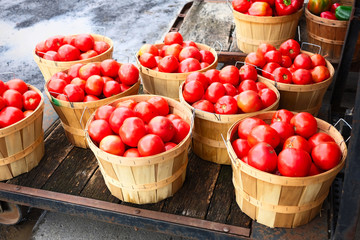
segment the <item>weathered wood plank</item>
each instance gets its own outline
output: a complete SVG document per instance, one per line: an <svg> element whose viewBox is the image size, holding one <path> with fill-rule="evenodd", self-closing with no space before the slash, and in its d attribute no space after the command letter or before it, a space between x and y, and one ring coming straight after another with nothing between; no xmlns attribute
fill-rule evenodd
<svg viewBox="0 0 360 240"><path fill-rule="evenodd" d="M230 214L228 215L226 223L230 224L231 225L239 226L249 228L251 228L252 219L242 212L235 200L235 195L233 195L233 199L231 205Z"/></svg>

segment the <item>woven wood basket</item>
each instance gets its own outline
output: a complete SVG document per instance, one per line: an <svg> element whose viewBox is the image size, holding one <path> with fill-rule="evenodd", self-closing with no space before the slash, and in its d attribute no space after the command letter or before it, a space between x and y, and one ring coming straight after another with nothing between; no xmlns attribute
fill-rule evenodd
<svg viewBox="0 0 360 240"><path fill-rule="evenodd" d="M321 54L325 56L330 62L334 63L338 63L340 59L348 25L348 21L333 20L322 18L311 13L306 6L305 11L306 21L308 37L308 42L316 44L321 46ZM360 37L359 35L355 50L353 61L360 61ZM348 5L352 5L352 1L333 1L343 4Z"/></svg>
<svg viewBox="0 0 360 240"><path fill-rule="evenodd" d="M264 111L277 110L279 103L280 95L278 91L272 84L264 83L277 94L277 101L270 106L258 112L253 113L235 114L219 114L211 113L199 110L194 108L185 101L182 94L182 91L184 83L179 87L180 102L190 109L195 112L194 127L192 134L192 149L194 153L202 159L213 162L219 164L223 164L230 165L231 163L229 156L228 156L226 147L222 138L222 134L224 138L230 126L240 118L246 117L250 115Z"/></svg>
<svg viewBox="0 0 360 240"><path fill-rule="evenodd" d="M186 80L186 77L192 72L186 73L166 73L152 70L141 65L139 61L139 53L137 53L136 56L138 66L140 70L140 74L144 88L144 92L151 94L159 95L169 97L174 99L179 100L179 96L178 89L182 82ZM197 47L201 50L207 50L211 52L214 56L215 60L212 64L207 67L203 69L199 70L199 72L205 72L210 69L216 69L218 61L218 57L216 51L212 48L206 45L202 44L196 43ZM163 44L155 44L156 47L160 49L165 45Z"/></svg>
<svg viewBox="0 0 360 240"><path fill-rule="evenodd" d="M29 89L36 91L42 97L39 105L32 114L20 121L10 126L4 128L0 128L0 181L7 180L29 171L38 165L44 154L44 137L42 125L43 121L44 98L41 92L36 88L28 84Z"/></svg>
<svg viewBox="0 0 360 240"><path fill-rule="evenodd" d="M322 120L316 118L319 132L324 132L332 136L341 149L342 153L342 158L340 163L334 168L318 175L306 177L286 177L264 172L250 166L237 158L236 154L232 148L231 143L237 136L237 128L240 120L232 125L227 134L227 143L228 153L231 159L233 174L233 181L237 203L243 212L256 221L269 227L278 227L293 228L308 223L319 214L323 202L327 196L331 185L338 172L343 168L347 154L347 148L343 138L336 128ZM267 123L271 122L274 111L257 114L253 116L263 119Z"/></svg>
<svg viewBox="0 0 360 240"><path fill-rule="evenodd" d="M83 148L87 148L88 147L86 142L84 129L87 122L90 116L97 108L101 106L109 103L119 98L131 95L135 95L138 94L140 83L139 81L127 90L123 92L108 98L101 99L97 101L85 102L70 102L59 100L50 95L47 89L47 82L44 86L45 92L54 109L58 115L60 119L66 135L68 140L75 146Z"/></svg>
<svg viewBox="0 0 360 240"><path fill-rule="evenodd" d="M101 150L93 143L88 134L86 134L86 139L90 148L94 153L98 161L101 172L108 188L113 195L123 201L139 204L156 203L175 194L181 187L185 179L188 160L188 149L191 141L190 134L191 130L188 135L174 148L168 151L153 156L137 158L129 158L112 155ZM190 124L192 120L192 112L176 100L164 97L168 103L170 108L170 113L177 114ZM109 105L115 106L119 102L132 99L138 102L147 100L155 95L138 95L136 96L124 97L113 102ZM94 113L88 121L86 129L93 119Z"/></svg>
<svg viewBox="0 0 360 240"><path fill-rule="evenodd" d="M234 21L235 19L236 31L237 45L240 50L246 53L255 52L261 43L267 43L271 44L277 48L281 45L281 43L291 38L295 37L298 22L303 12L303 8L293 14L284 16L279 16L275 17L271 16L264 17L247 15L234 10L233 11Z"/></svg>
<svg viewBox="0 0 360 240"><path fill-rule="evenodd" d="M91 62L100 62L106 59L110 59L112 58L113 50L113 43L111 39L107 37L100 35L95 34L91 34L95 41L103 41L109 44L111 46L108 50L103 53L89 59L73 61L55 61L47 60L38 56L35 52L35 49L33 52L33 57L44 77L45 81L49 81L52 76L56 73L68 69L73 65L78 63L82 63L85 64Z"/></svg>
<svg viewBox="0 0 360 240"><path fill-rule="evenodd" d="M299 112L308 112L315 116L317 115L321 107L323 98L328 88L332 81L334 74L334 69L331 63L326 60L327 66L330 72L330 77L324 81L319 83L304 85L291 84L279 83L264 77L258 74L258 81L275 85L279 91L281 96L280 101L279 108ZM313 55L313 53L302 51L301 52Z"/></svg>

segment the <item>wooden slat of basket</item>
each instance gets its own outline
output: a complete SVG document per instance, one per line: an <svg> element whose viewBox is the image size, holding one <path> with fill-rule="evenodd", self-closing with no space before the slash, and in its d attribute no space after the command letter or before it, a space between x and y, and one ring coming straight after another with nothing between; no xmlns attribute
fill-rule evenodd
<svg viewBox="0 0 360 240"><path fill-rule="evenodd" d="M175 173L178 166L173 167L181 159L177 159L180 157L176 157L173 161L168 161L161 163L157 164L156 179L157 180L153 182L160 181L167 178ZM172 195L172 189L173 191L172 184L161 188L159 188L156 193L156 202L160 201L158 200L160 199L164 199Z"/></svg>

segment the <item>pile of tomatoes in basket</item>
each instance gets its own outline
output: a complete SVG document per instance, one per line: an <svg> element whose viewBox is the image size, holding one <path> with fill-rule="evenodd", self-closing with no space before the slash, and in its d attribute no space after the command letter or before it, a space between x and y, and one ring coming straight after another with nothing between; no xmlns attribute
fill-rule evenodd
<svg viewBox="0 0 360 240"><path fill-rule="evenodd" d="M103 41L95 41L93 37L89 34L78 34L76 35L72 35L64 36L60 35L54 36L49 38L44 41L38 43L35 48L35 53L39 56L47 60L58 61L72 61L88 59L96 56L103 53L109 49L110 45Z"/></svg>
<svg viewBox="0 0 360 240"><path fill-rule="evenodd" d="M42 98L40 94L33 90L29 89L28 85L24 81L20 79L12 79L5 83L0 80L0 129L11 125L23 119L31 114L38 106Z"/></svg>
<svg viewBox="0 0 360 240"><path fill-rule="evenodd" d="M139 57L139 61L141 65L147 68L157 71L168 73L183 73L201 70L201 69L205 68L214 63L215 57L210 51L206 50L199 50L198 46L192 41L183 41L182 35L178 32L171 32L166 34L164 41L164 45L160 48L156 47L159 45L146 44L141 47L138 53Z"/></svg>
<svg viewBox="0 0 360 240"><path fill-rule="evenodd" d="M182 94L185 101L197 109L208 112L222 114L233 114L255 112L268 107L275 103L277 99L277 94L263 83L257 81L257 71L255 67L251 65L244 65L239 69L233 65L229 65L220 70L212 69L205 72L206 73L195 72L188 75L184 84Z"/></svg>
<svg viewBox="0 0 360 240"><path fill-rule="evenodd" d="M255 16L279 16L290 15L296 12L303 6L304 0L233 0L232 3L233 9L241 13L250 15Z"/></svg>
<svg viewBox="0 0 360 240"><path fill-rule="evenodd" d="M71 66L67 72L59 72L53 75L47 85L47 88L50 94L60 100L74 102L85 102L94 101L113 96L125 91L138 82L139 74L139 70L134 65L129 63L125 64L121 64L112 59L107 59L99 63L89 63L85 64L79 63Z"/></svg>
<svg viewBox="0 0 360 240"><path fill-rule="evenodd" d="M270 125L266 124L262 119L254 117L246 118L239 123L237 131L239 138L232 141L232 146L239 159L253 167L263 171L289 177L302 177L316 175L335 167L341 162L342 153L340 148L331 136L323 132L318 132L317 121L310 113L303 112L295 114L287 110L282 109L275 112L272 118Z"/></svg>
<svg viewBox="0 0 360 240"><path fill-rule="evenodd" d="M281 44L278 50L270 44L266 44L266 43L259 45L257 51L248 54L245 60L246 63L254 65L262 69L262 76L280 83L305 85L308 84L318 83L326 80L330 78L330 72L326 65L324 57L319 54L315 54L311 56L305 53L300 52L300 46L298 42L292 39L289 39Z"/></svg>
<svg viewBox="0 0 360 240"><path fill-rule="evenodd" d="M119 156L130 157L142 157L154 155L167 151L177 146L188 134L191 126L178 115L169 113L169 106L166 100L159 96L154 96L145 101L137 102L131 99L119 102L115 107L108 105L102 106L96 110L94 120L88 125L88 133L94 143L98 144L99 148L106 152Z"/></svg>

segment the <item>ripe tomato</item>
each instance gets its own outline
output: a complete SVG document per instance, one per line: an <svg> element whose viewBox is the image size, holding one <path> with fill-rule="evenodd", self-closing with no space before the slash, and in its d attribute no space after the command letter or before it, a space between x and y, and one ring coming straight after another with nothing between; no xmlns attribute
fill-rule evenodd
<svg viewBox="0 0 360 240"><path fill-rule="evenodd" d="M239 69L236 67L232 65L228 65L221 70L219 74L220 82L224 84L225 83L229 83L235 86L237 86L238 85L240 81L239 76Z"/></svg>
<svg viewBox="0 0 360 240"><path fill-rule="evenodd" d="M165 35L164 42L166 45L170 45L176 43L182 45L183 43L183 39L182 35L178 32L170 32Z"/></svg>
<svg viewBox="0 0 360 240"><path fill-rule="evenodd" d="M323 171L319 168L312 162L308 175L308 176L312 176L322 173Z"/></svg>
<svg viewBox="0 0 360 240"><path fill-rule="evenodd" d="M198 81L202 83L204 89L206 89L209 85L208 79L206 77L203 73L199 72L195 72L191 73L186 77L185 84L191 81Z"/></svg>
<svg viewBox="0 0 360 240"><path fill-rule="evenodd" d="M56 97L56 99L64 101L69 102L69 101L68 97L63 94L58 94Z"/></svg>
<svg viewBox="0 0 360 240"><path fill-rule="evenodd" d="M276 130L280 137L280 145L282 146L284 144L285 140L294 135L295 134L294 129L292 125L286 122L277 121L272 123L271 123L270 127Z"/></svg>
<svg viewBox="0 0 360 240"><path fill-rule="evenodd" d="M224 96L219 98L215 105L215 112L219 114L236 114L238 111L237 102L233 97L229 96Z"/></svg>
<svg viewBox="0 0 360 240"><path fill-rule="evenodd" d="M157 63L154 55L150 53L144 53L140 56L139 60L140 64L145 67L148 68L152 69L153 68L157 66Z"/></svg>
<svg viewBox="0 0 360 240"><path fill-rule="evenodd" d="M112 112L109 118L109 123L111 128L115 133L119 133L119 129L122 125L125 119L132 117L135 117L136 115L134 111L128 108L124 107L118 107Z"/></svg>
<svg viewBox="0 0 360 240"><path fill-rule="evenodd" d="M108 121L111 115L115 109L113 106L107 105L102 105L104 106L100 106L95 112L95 114L94 116L95 120L102 119ZM116 133L119 131L113 131Z"/></svg>
<svg viewBox="0 0 360 240"><path fill-rule="evenodd" d="M251 3L249 1L245 0L233 0L232 3L233 9L241 13L246 13L250 7L251 5Z"/></svg>
<svg viewBox="0 0 360 240"><path fill-rule="evenodd" d="M309 143L311 149L313 149L313 148L321 143L330 142L335 142L335 141L331 136L327 134L322 132L319 132L315 134L308 139L308 143Z"/></svg>
<svg viewBox="0 0 360 240"><path fill-rule="evenodd" d="M6 105L5 101L0 95L0 110L2 110Z"/></svg>
<svg viewBox="0 0 360 240"><path fill-rule="evenodd" d="M102 94L104 85L104 82L101 76L97 75L91 75L86 81L85 88L85 92L90 95L99 96Z"/></svg>
<svg viewBox="0 0 360 240"><path fill-rule="evenodd" d="M168 114L166 117L170 120L172 121L176 119L178 119L182 120L182 118L176 114Z"/></svg>
<svg viewBox="0 0 360 240"><path fill-rule="evenodd" d="M248 153L251 148L249 145L247 140L243 139L236 139L236 140L232 142L232 146L238 158L241 159L245 157Z"/></svg>
<svg viewBox="0 0 360 240"><path fill-rule="evenodd" d="M25 118L31 115L34 111L32 110L28 110L23 112Z"/></svg>
<svg viewBox="0 0 360 240"><path fill-rule="evenodd" d="M169 73L176 72L179 66L179 63L176 57L169 55L171 56L166 56L162 59L161 59L159 64L158 67L160 72L165 72Z"/></svg>
<svg viewBox="0 0 360 240"><path fill-rule="evenodd" d="M242 92L239 94L237 103L239 108L244 112L246 113L259 111L260 110L263 108L261 99L257 92L251 90L247 90L247 91Z"/></svg>
<svg viewBox="0 0 360 240"><path fill-rule="evenodd" d="M54 61L60 61L60 59L58 53L55 51L50 51L52 50L48 51L43 55L43 57L44 59Z"/></svg>
<svg viewBox="0 0 360 240"><path fill-rule="evenodd" d="M261 72L262 72L262 76L269 79L274 80L274 78L272 74L273 73L275 69L280 68L280 64L273 62L268 62L263 68Z"/></svg>
<svg viewBox="0 0 360 240"><path fill-rule="evenodd" d="M282 53L281 55L280 51L276 50L271 50L267 52L264 55L265 61L268 63L272 62L276 63L280 65L282 61Z"/></svg>
<svg viewBox="0 0 360 240"><path fill-rule="evenodd" d="M115 81L109 81L105 83L103 87L103 93L105 97L110 97L117 94L121 93L121 88L119 83Z"/></svg>
<svg viewBox="0 0 360 240"><path fill-rule="evenodd" d="M9 106L7 106L0 111L0 128L4 128L13 124L21 120L25 117L22 111L19 109L15 107Z"/></svg>
<svg viewBox="0 0 360 240"><path fill-rule="evenodd" d="M94 75L100 75L101 73L100 66L98 64L94 63L89 63L79 68L79 74L78 74L81 79L86 80L91 76Z"/></svg>
<svg viewBox="0 0 360 240"><path fill-rule="evenodd" d="M287 148L280 152L280 153L278 157L278 169L281 174L281 175L291 177L304 177L308 175L312 162L310 155L305 151L301 149L291 148Z"/></svg>
<svg viewBox="0 0 360 240"><path fill-rule="evenodd" d="M277 97L276 93L272 90L268 88L263 88L265 89L261 89L258 93L261 99L263 108L265 108L269 107L276 102L277 98Z"/></svg>
<svg viewBox="0 0 360 240"><path fill-rule="evenodd" d="M210 51L206 50L200 50L201 57L200 61L203 62L205 62L209 64L210 65L215 61L215 57L214 56Z"/></svg>
<svg viewBox="0 0 360 240"><path fill-rule="evenodd" d="M310 56L304 53L300 53L302 54L297 55L294 60L293 63L296 69L304 69L308 70L312 68L312 62Z"/></svg>
<svg viewBox="0 0 360 240"><path fill-rule="evenodd" d="M258 143L249 150L248 155L248 163L249 165L262 171L268 172L272 172L276 170L278 158L275 151L272 146L264 142L259 142L261 143Z"/></svg>
<svg viewBox="0 0 360 240"><path fill-rule="evenodd" d="M240 66L239 73L240 81L248 80L252 80L256 81L257 79L257 71L255 67L251 65L246 64L241 67Z"/></svg>
<svg viewBox="0 0 360 240"><path fill-rule="evenodd" d="M152 119L151 120L148 125L149 129L149 133L158 135L162 140L164 142L168 142L173 138L176 133L176 130L172 122L167 118L163 116L157 116Z"/></svg>
<svg viewBox="0 0 360 240"><path fill-rule="evenodd" d="M58 94L63 93L63 91L65 87L67 84L67 82L61 79L52 79L54 80L50 80L47 86L49 92L52 96L57 97Z"/></svg>
<svg viewBox="0 0 360 240"><path fill-rule="evenodd" d="M294 148L301 149L309 153L310 155L311 149L311 148L307 140L301 136L297 135L293 135L295 136L290 136L290 137L286 139L283 145L283 149L290 148Z"/></svg>
<svg viewBox="0 0 360 240"><path fill-rule="evenodd" d="M326 143L321 143L314 147L311 152L311 155L314 162L319 168L325 171L329 170L333 168L339 164L342 156L342 153L338 145L334 142L324 142Z"/></svg>
<svg viewBox="0 0 360 240"><path fill-rule="evenodd" d="M294 115L293 113L288 110L284 109L279 109L281 110L277 110L274 114L272 118L272 120L271 122L273 123L277 121L279 121L286 122L290 124L290 122L292 118Z"/></svg>
<svg viewBox="0 0 360 240"><path fill-rule="evenodd" d="M207 71L206 70L205 75L208 80L209 85L210 84L214 82L220 82L220 76L219 78L220 71L216 69L211 69Z"/></svg>
<svg viewBox="0 0 360 240"><path fill-rule="evenodd" d="M290 57L285 55L282 55L282 57L281 64L279 64L283 67L288 68L292 65L292 61Z"/></svg>
<svg viewBox="0 0 360 240"><path fill-rule="evenodd" d="M147 53L149 53L155 56L158 56L159 55L159 51L157 47L155 45L149 44L144 44L140 49L138 54L140 55L138 56L142 56L142 54Z"/></svg>
<svg viewBox="0 0 360 240"><path fill-rule="evenodd" d="M88 131L89 135L94 142L98 144L99 143L100 143L103 138L109 135L113 135L113 133L108 122L104 120L100 119L101 120L95 120L90 123L88 127Z"/></svg>
<svg viewBox="0 0 360 240"><path fill-rule="evenodd" d="M58 49L59 60L62 61L74 61L80 59L80 53L79 49L71 45L67 44L63 45Z"/></svg>
<svg viewBox="0 0 360 240"><path fill-rule="evenodd" d="M88 102L101 100L96 96L92 95L86 95L83 100L83 102Z"/></svg>
<svg viewBox="0 0 360 240"><path fill-rule="evenodd" d="M189 134L190 130L190 126L188 123L181 119L173 119L172 122L176 130L176 134L174 136L171 141L177 144L178 144Z"/></svg>
<svg viewBox="0 0 360 240"><path fill-rule="evenodd" d="M78 86L79 86L84 92L85 90L86 81L81 79L77 77L78 78L75 78L69 83L74 84Z"/></svg>
<svg viewBox="0 0 360 240"><path fill-rule="evenodd" d="M21 110L23 106L23 100L22 96L18 91L11 89L4 91L3 97L2 95L4 101L6 105L6 106L10 106L15 107Z"/></svg>
<svg viewBox="0 0 360 240"><path fill-rule="evenodd" d="M121 139L118 135L108 135L102 139L99 145L99 148L104 151L115 155L121 156L124 154L125 150L125 146Z"/></svg>
<svg viewBox="0 0 360 240"><path fill-rule="evenodd" d="M293 60L300 52L300 44L296 41L292 39L290 39L284 42L280 45L279 50L283 56L284 55L288 56Z"/></svg>
<svg viewBox="0 0 360 240"><path fill-rule="evenodd" d="M17 91L21 94L23 94L28 90L28 86L27 85L23 80L19 79L12 79L5 83L5 85L6 85L8 89L12 89Z"/></svg>
<svg viewBox="0 0 360 240"><path fill-rule="evenodd" d="M107 43L103 41L94 41L94 43L93 50L94 50L99 54L101 54L107 51L110 47L111 46Z"/></svg>
<svg viewBox="0 0 360 240"><path fill-rule="evenodd" d="M188 58L186 59L185 59L179 63L178 70L179 73L183 73L196 71L201 69L200 63L197 59L193 58Z"/></svg>
<svg viewBox="0 0 360 240"><path fill-rule="evenodd" d="M0 96L2 96L4 92L8 89L7 85L2 81L0 79Z"/></svg>
<svg viewBox="0 0 360 240"><path fill-rule="evenodd" d="M46 48L45 41L43 41L38 43L37 42L35 49L36 54L41 57L43 57L45 52L46 52L49 50Z"/></svg>
<svg viewBox="0 0 360 240"><path fill-rule="evenodd" d="M138 82L139 76L139 70L134 65L130 63L125 63L127 64L123 64L120 66L118 74L121 82L126 85L130 86Z"/></svg>
<svg viewBox="0 0 360 240"><path fill-rule="evenodd" d="M330 73L327 67L323 66L316 66L311 72L313 82L318 83L323 81L329 78L330 77Z"/></svg>
<svg viewBox="0 0 360 240"><path fill-rule="evenodd" d="M275 129L272 128L268 125L260 125L253 128L247 138L250 147L252 147L256 145L256 144L260 142L264 142L269 144L274 148L276 148L280 142L280 136Z"/></svg>
<svg viewBox="0 0 360 240"><path fill-rule="evenodd" d="M192 41L183 41L182 47L189 47L190 46L197 47L196 43Z"/></svg>
<svg viewBox="0 0 360 240"><path fill-rule="evenodd" d="M266 61L264 57L265 56L260 53L252 52L248 54L245 59L245 63L257 66L258 67L263 68L265 66L266 62Z"/></svg>
<svg viewBox="0 0 360 240"><path fill-rule="evenodd" d="M114 78L118 76L118 72L120 67L120 63L119 63L113 59L106 59L100 63L100 71L102 76L106 76Z"/></svg>
<svg viewBox="0 0 360 240"><path fill-rule="evenodd" d="M156 111L159 115L164 116L166 116L169 112L169 106L166 100L163 98L159 96L154 96L147 100L147 102L151 103L156 109Z"/></svg>
<svg viewBox="0 0 360 240"><path fill-rule="evenodd" d="M280 68L275 69L272 74L273 74L274 80L275 81L277 82L289 84L292 83L293 79L291 72L286 68L282 67L278 67Z"/></svg>
<svg viewBox="0 0 360 240"><path fill-rule="evenodd" d="M63 43L64 36L58 35L59 36L54 36L49 38L45 40L45 47L47 50L48 51L54 51L56 52Z"/></svg>
<svg viewBox="0 0 360 240"><path fill-rule="evenodd" d="M66 81L68 83L70 83L72 81L72 77L67 74L68 73L62 72L58 72L54 74L51 78L51 80L56 79L62 79Z"/></svg>
<svg viewBox="0 0 360 240"><path fill-rule="evenodd" d="M63 40L63 44L69 44L74 46L75 36L69 35L65 36L64 36Z"/></svg>
<svg viewBox="0 0 360 240"><path fill-rule="evenodd" d="M79 34L75 36L74 45L77 48L81 51L83 52L87 52L89 50L93 49L94 45L94 38L89 34Z"/></svg>
<svg viewBox="0 0 360 240"><path fill-rule="evenodd" d="M265 86L267 85L261 82L256 82L257 89L258 93L260 90L268 88L269 87Z"/></svg>
<svg viewBox="0 0 360 240"><path fill-rule="evenodd" d="M22 97L23 99L23 106L25 110L35 110L39 104L41 100L41 96L36 92L33 90L29 90L25 92Z"/></svg>
<svg viewBox="0 0 360 240"><path fill-rule="evenodd" d="M304 85L313 83L312 76L311 72L308 70L302 69L298 69L293 73L293 77L292 79L293 83L301 85Z"/></svg>
<svg viewBox="0 0 360 240"><path fill-rule="evenodd" d="M238 134L240 138L245 139L247 140L248 136L254 127L261 125L265 125L266 123L261 119L253 117L249 117L240 121L238 127Z"/></svg>
<svg viewBox="0 0 360 240"><path fill-rule="evenodd" d="M315 54L311 56L312 66L312 67L321 66L326 66L326 62L324 57L322 55L318 54Z"/></svg>
<svg viewBox="0 0 360 240"><path fill-rule="evenodd" d="M150 120L158 115L155 106L148 102L142 101L144 102L139 102L134 108L135 115L143 120L146 124L150 122Z"/></svg>
<svg viewBox="0 0 360 240"><path fill-rule="evenodd" d="M209 64L205 62L200 62L200 68L202 69L206 68L211 64Z"/></svg>
<svg viewBox="0 0 360 240"><path fill-rule="evenodd" d="M80 60L89 59L98 55L98 53L94 50L88 50L87 52L80 54L79 60L80 58Z"/></svg>
<svg viewBox="0 0 360 240"><path fill-rule="evenodd" d="M178 145L172 142L168 142L166 143L165 144L165 151L169 151L171 149L176 147Z"/></svg>
<svg viewBox="0 0 360 240"><path fill-rule="evenodd" d="M123 157L141 157L141 156L137 148L130 148L124 152Z"/></svg>
<svg viewBox="0 0 360 240"><path fill-rule="evenodd" d="M182 93L185 101L191 104L201 99L204 95L204 88L202 83L198 81L193 81L186 83L183 88L183 92Z"/></svg>
<svg viewBox="0 0 360 240"><path fill-rule="evenodd" d="M82 102L85 96L85 94L83 90L78 86L74 84L70 84L66 85L63 91L63 92L67 97L70 102Z"/></svg>
<svg viewBox="0 0 360 240"><path fill-rule="evenodd" d="M140 154L142 157L155 155L161 153L165 151L165 146L163 142L160 137L154 134L148 134L139 140L138 145L138 150Z"/></svg>
<svg viewBox="0 0 360 240"><path fill-rule="evenodd" d="M238 89L239 93L249 90L255 91L256 93L257 89L256 82L252 80L245 80L243 81L242 81L239 85Z"/></svg>
<svg viewBox="0 0 360 240"><path fill-rule="evenodd" d="M234 95L238 94L238 90L234 87L235 86L229 83L224 83L223 86L224 86L226 91L226 95L232 96L236 96Z"/></svg>
<svg viewBox="0 0 360 240"><path fill-rule="evenodd" d="M79 77L79 69L83 66L85 65L81 63L77 63L77 64L72 65L69 69L67 73L72 79L78 77Z"/></svg>
<svg viewBox="0 0 360 240"><path fill-rule="evenodd" d="M204 99L198 101L191 105L196 109L197 109L208 112L214 113L215 111L214 105L209 101Z"/></svg>
<svg viewBox="0 0 360 240"><path fill-rule="evenodd" d="M265 55L265 53L272 50L276 50L276 48L272 45L268 43L263 43L261 44L260 44L257 50L257 53L259 53L263 55Z"/></svg>
<svg viewBox="0 0 360 240"><path fill-rule="evenodd" d="M205 93L205 99L213 103L216 103L218 99L226 94L226 90L222 83L218 82L215 82L210 84Z"/></svg>
<svg viewBox="0 0 360 240"><path fill-rule="evenodd" d="M290 125L291 123L294 127L296 135L297 134L307 139L313 135L317 132L317 123L315 118L309 113L305 112L302 112L295 115L294 116L290 121Z"/></svg>
<svg viewBox="0 0 360 240"><path fill-rule="evenodd" d="M146 135L146 130L145 126L144 121L137 117L129 117L124 120L119 130L119 134L123 142L127 145L131 147L135 147L138 146L138 143L141 138Z"/></svg>
<svg viewBox="0 0 360 240"><path fill-rule="evenodd" d="M194 47L190 46L188 47L182 48L182 49L179 54L179 58L178 58L180 62L187 58L194 58L198 60L200 62L202 57L200 52L197 47Z"/></svg>

